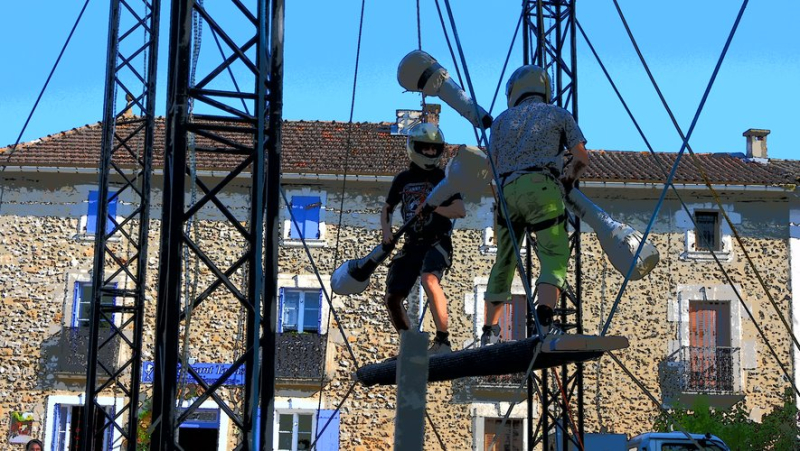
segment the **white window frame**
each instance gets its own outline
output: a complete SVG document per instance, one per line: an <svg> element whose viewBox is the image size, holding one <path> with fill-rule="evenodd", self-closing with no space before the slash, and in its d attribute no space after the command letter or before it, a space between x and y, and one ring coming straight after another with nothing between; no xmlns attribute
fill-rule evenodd
<svg viewBox="0 0 800 451"><path fill-rule="evenodd" d="M706 261L714 261L714 254L721 262L730 262L734 261L735 255L734 251L732 233L719 208L716 204L705 203L703 204L692 204L686 205L692 217L690 219L684 210L679 210L676 214L675 220L678 227L685 229L685 251L681 256L681 260ZM720 250L711 251L704 249L698 249L697 244L696 228L692 220L695 216L695 212L715 212L718 214L719 222L717 226L717 232L719 236ZM734 224L741 224L741 215L733 211L732 206L723 205L725 212Z"/></svg>
<svg viewBox="0 0 800 451"><path fill-rule="evenodd" d="M282 411L276 411L275 420L276 425L275 429L277 440L273 449L277 450L281 432L280 427L280 417L291 415L293 419L292 424L292 447L291 451L297 451L297 447L299 440L299 426L298 428L299 421L298 416L302 415L311 417L310 432L311 441L309 444L313 443L316 427L316 418L315 411L300 411L296 410L286 411L280 410Z"/></svg>
<svg viewBox="0 0 800 451"><path fill-rule="evenodd" d="M497 251L497 245L495 235L494 228L490 226L483 229L482 236L482 243L479 249L481 255L496 255ZM522 238L522 243L519 248L521 257L527 255L527 236Z"/></svg>
<svg viewBox="0 0 800 451"><path fill-rule="evenodd" d="M45 421L44 449L48 450L52 450L54 443L54 438L53 434L55 427L56 414L55 409L57 405L62 405L81 406L85 405L84 400L84 394L78 395L51 395L47 397L47 407ZM97 397L97 404L104 407L113 406L115 412L121 411L125 401L123 398L104 397ZM111 449L114 451L121 451L122 433L115 427L112 432L112 438ZM117 421L118 428L125 429L127 425Z"/></svg>
<svg viewBox="0 0 800 451"><path fill-rule="evenodd" d="M509 419L518 420L522 420L523 434L523 449L528 449L528 422L526 421L527 415L527 403L517 403L512 407L510 403L506 402L500 402L498 403L472 403L470 407L473 426L473 444L472 449L476 451L486 451L484 445L485 423L486 419L502 419L511 406L511 411L509 414ZM538 410L538 401L534 401L534 411Z"/></svg>
<svg viewBox="0 0 800 451"><path fill-rule="evenodd" d="M327 235L327 229L325 220L325 216L327 201L327 194L325 190L313 189L310 187L305 187L300 189L285 190L286 198L291 202L294 196L316 196L320 198L320 214L318 226L319 228L319 238L305 238L305 242L307 246L312 248L325 247L327 243L326 239ZM303 247L303 240L291 237L292 221L289 211L289 207L282 202L281 214L283 218L283 228L281 245L288 247Z"/></svg>
<svg viewBox="0 0 800 451"><path fill-rule="evenodd" d="M739 348L738 358L733 359L734 391L743 391L745 383L744 370L757 368L757 356L756 339L745 340L743 336L743 315L747 315L742 307L735 291L739 293L748 304L747 308L752 312L752 305L748 302L740 286L735 284L735 290L729 285L718 285L678 285L676 299L669 303L668 316L668 322L678 322L678 337L668 343L667 355L671 355L682 347L690 347L690 330L689 317L690 304L694 301L729 302L730 319L730 336L732 348Z"/></svg>
<svg viewBox="0 0 800 451"><path fill-rule="evenodd" d="M80 271L71 271L66 273L66 285L64 295L64 304L62 323L63 328L75 327L73 324L73 319L75 312L76 299L75 298L75 283L91 283L92 277L91 270L82 270ZM117 287L125 287L126 276L121 275L112 279L111 283ZM113 321L116 326L121 326L121 315L112 315ZM119 299L115 298L115 304L122 301Z"/></svg>
<svg viewBox="0 0 800 451"><path fill-rule="evenodd" d="M321 333L322 313L322 305L324 302L323 295L320 289L316 288L281 287L283 291L283 295L280 301L281 309L279 320L279 333L289 332L306 333L306 332ZM284 311L287 305L286 295L289 291L299 293L296 309L297 320L295 325L297 329L286 330L285 315ZM313 330L306 330L305 325L305 316L306 312L305 303L310 298L315 298L319 305L316 311L317 315L316 321L317 325Z"/></svg>
<svg viewBox="0 0 800 451"><path fill-rule="evenodd" d="M281 414L312 414L312 440L315 438L314 435L317 428L317 410L319 407L317 400L304 398L290 397L292 398L277 398L275 402L273 424L273 431L279 431L279 419ZM275 433L273 439L272 449L278 449L279 434ZM341 442L341 415L340 417L339 430ZM332 407L327 407L323 404L322 409L329 409ZM296 447L296 443L293 443L293 448ZM323 422L320 427L324 426Z"/></svg>
<svg viewBox="0 0 800 451"><path fill-rule="evenodd" d="M474 338L465 340L462 349L472 345L482 333L482 328L485 323L485 295L488 285L488 277L478 277L473 279L473 290L465 295L464 302L464 313L473 317L473 328ZM519 295L524 296L526 295L524 288L517 272L515 270L515 274L510 291L513 296Z"/></svg>
<svg viewBox="0 0 800 451"><path fill-rule="evenodd" d="M303 275L280 273L278 276L278 292L275 296L280 296L280 288L288 289L309 290L323 290L321 297L319 329L318 330L321 334L325 332L325 326L330 308L325 293L328 293L328 297L332 293L330 285L330 276L323 274L319 274L324 284L320 285L316 275ZM337 297L333 299L335 308L344 308L343 302ZM283 312L279 310L276 327L280 328L282 323Z"/></svg>

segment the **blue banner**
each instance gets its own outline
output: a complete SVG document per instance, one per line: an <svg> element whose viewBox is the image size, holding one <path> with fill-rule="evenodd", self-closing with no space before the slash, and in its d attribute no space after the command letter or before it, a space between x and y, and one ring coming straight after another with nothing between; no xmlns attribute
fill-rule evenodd
<svg viewBox="0 0 800 451"><path fill-rule="evenodd" d="M196 363L189 366L209 385L217 381L232 365L227 363ZM141 383L153 383L154 371L154 362L150 361L144 361L142 367ZM244 385L245 373L245 367L243 365L222 384L224 385ZM193 377L187 373L187 383L196 383ZM178 370L180 372L180 363Z"/></svg>

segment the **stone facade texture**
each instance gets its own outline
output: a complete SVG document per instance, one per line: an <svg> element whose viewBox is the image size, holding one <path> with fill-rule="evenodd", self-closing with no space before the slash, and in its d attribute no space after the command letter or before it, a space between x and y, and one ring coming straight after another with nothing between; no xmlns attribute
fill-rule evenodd
<svg viewBox="0 0 800 451"><path fill-rule="evenodd" d="M665 385L662 370L667 357L687 343L688 300L701 300L690 293L712 293L709 299L729 305L732 341L739 345L734 385L754 419L780 404L783 391L789 386L781 367L792 361L791 342L782 318L792 322L788 206L797 177L797 165L791 162L762 166L730 156L704 156L720 184L737 185L721 190L722 202L739 236L725 223L719 230L727 246L719 264L692 249L693 229L677 198L671 194L656 216L651 237L662 259L647 278L629 283L620 296L623 278L610 264L592 230L583 229L580 248L584 332L599 335L613 310L609 333L627 337L631 346L614 354L659 402L672 387ZM36 172L33 166L54 166L54 150L70 145L69 166L87 166L87 156L78 151L95 143L100 128L90 126L28 144L15 160L18 167L3 175L0 208L0 419L0 438L11 411L35 413L34 435L44 437L49 396L82 394L84 377L59 373L65 352L60 340L72 323L74 282L90 280L95 241L80 230L89 190L97 183L95 174ZM396 355L399 341L382 304L387 266L380 265L365 292L348 297L331 295L330 306L323 309L325 380L278 381L277 399L286 404L301 401L330 410L341 405L340 450L392 449L394 435L395 387L353 387L353 372L360 366ZM315 287L318 272L327 290L331 273L342 261L362 257L379 242L378 217L390 178L349 183L343 200L341 182L286 180L286 191L324 193L323 218L326 235L307 252L295 242L281 242L278 265L281 279ZM473 346L483 320L481 291L494 259L484 229L494 226L488 189L486 198L467 204L468 217L455 223L453 265L442 282L449 301L451 342L456 350ZM618 432L631 436L651 429L659 408L609 355L584 364L586 432ZM588 186L584 192L617 219L645 231L660 192L649 184L660 177L639 153L592 152L594 183L617 182L613 187ZM473 449L479 443L482 417L502 418L509 404L506 399L476 399L460 388L469 381L430 383L427 389L428 413L439 437L427 426L424 449L440 449L439 436L448 449ZM201 362L231 362L241 355L246 327L246 311L226 288L218 288L191 312L191 321L181 325L181 334L189 333L186 356ZM317 146L340 155L344 123L298 122L287 128L291 169L319 175L324 161L301 159L303 149ZM202 210L189 235L211 260L226 268L239 257L245 244L234 228L209 208ZM161 217L160 192L154 189L148 255L143 361L153 361ZM405 164L401 140L389 136L387 124L360 124L355 128L364 136L381 135L370 142L391 155L360 167L361 173L384 177ZM216 279L207 266L191 257L186 260L185 291L197 294ZM222 196L241 223L248 221L247 180L240 181L237 191ZM680 189L681 196L692 210L714 210L713 199L702 190ZM237 410L243 408L243 389L227 386L221 396ZM245 290L247 275L237 270L230 279L238 289ZM689 168L680 176L683 183L697 183L697 176ZM130 245L123 239L111 244L123 254ZM524 418L524 403L514 410L513 418ZM570 283L575 286L575 259L571 260ZM119 215L132 207L122 197ZM435 330L427 314L422 329ZM144 383L142 398L150 396L151 386ZM227 441L232 448L239 438L232 434ZM281 237L287 214L282 207ZM622 181L648 186L622 187ZM662 163L670 164L675 156L666 155ZM113 386L107 396L120 395Z"/></svg>

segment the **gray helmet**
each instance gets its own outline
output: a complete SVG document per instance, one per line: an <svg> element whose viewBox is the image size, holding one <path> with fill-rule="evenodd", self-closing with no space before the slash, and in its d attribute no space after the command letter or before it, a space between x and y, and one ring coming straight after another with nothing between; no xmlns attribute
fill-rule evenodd
<svg viewBox="0 0 800 451"><path fill-rule="evenodd" d="M517 69L510 77L506 86L507 104L509 108L516 106L523 97L532 94L538 94L543 96L545 102L549 103L551 100L551 86L548 74L545 70L538 66L532 65L525 65Z"/></svg>
<svg viewBox="0 0 800 451"><path fill-rule="evenodd" d="M409 130L408 135L406 148L410 160L418 166L427 170L432 170L437 166L443 155L445 141L442 132L436 125L429 123L420 123ZM422 153L422 149L427 145L432 144L436 150L435 156L429 156Z"/></svg>

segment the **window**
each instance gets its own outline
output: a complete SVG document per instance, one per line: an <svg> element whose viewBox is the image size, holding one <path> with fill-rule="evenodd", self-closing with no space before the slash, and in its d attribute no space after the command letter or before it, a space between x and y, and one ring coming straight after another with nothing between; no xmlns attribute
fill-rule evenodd
<svg viewBox="0 0 800 451"><path fill-rule="evenodd" d="M63 404L55 404L54 413L54 425L51 450L58 451L67 451L76 448L79 438L81 422L85 409L83 405ZM109 406L104 407L97 407L95 421L95 429L96 427L94 450L112 450L112 435L113 427L106 428L106 433L98 433L103 429L103 425L107 422L106 415L100 410L103 409L109 414L113 413L113 408Z"/></svg>
<svg viewBox="0 0 800 451"><path fill-rule="evenodd" d="M690 390L703 392L720 390L729 391L733 389L733 361L734 351L731 347L730 303L713 301L691 301L689 305L689 374L688 386Z"/></svg>
<svg viewBox="0 0 800 451"><path fill-rule="evenodd" d="M321 318L322 290L318 289L312 289L280 288L280 317L279 332L282 333L288 331L319 333Z"/></svg>
<svg viewBox="0 0 800 451"><path fill-rule="evenodd" d="M71 325L73 327L90 327L92 302L93 304L92 281L75 281L73 311ZM100 328L109 328L109 320L113 321L113 317L104 314L100 319ZM113 296L107 295L103 297L102 304L109 306L115 305L115 301Z"/></svg>
<svg viewBox="0 0 800 451"><path fill-rule="evenodd" d="M526 326L526 316L527 308L525 295L512 295L512 299L510 303L506 303L502 305L502 311L499 322L501 330L500 334L503 340L508 341L525 339L527 335ZM484 317L488 317L486 311L484 311Z"/></svg>
<svg viewBox="0 0 800 451"><path fill-rule="evenodd" d="M695 211L696 235L696 239L695 244L696 250L713 251L721 251L721 245L719 219L719 213L714 211Z"/></svg>
<svg viewBox="0 0 800 451"><path fill-rule="evenodd" d="M503 420L499 418L484 418L484 426L483 451L524 451L523 435L523 421L519 419L508 419L505 425L501 428Z"/></svg>
<svg viewBox="0 0 800 451"><path fill-rule="evenodd" d="M290 228L289 235L289 239L295 240L306 239L321 239L320 226L320 215L322 203L320 196L292 196L289 208L291 213L289 217Z"/></svg>
<svg viewBox="0 0 800 451"><path fill-rule="evenodd" d="M339 413L332 410L320 410L318 418L315 412L280 412L276 414L277 428L277 446L274 448L278 451L297 451L310 450L312 444L316 442L315 449L321 451L335 451L339 449ZM316 434L320 435L316 439Z"/></svg>
<svg viewBox="0 0 800 451"><path fill-rule="evenodd" d="M99 191L93 190L89 192L87 216L82 218L82 223L81 232L91 235L96 234L97 217L99 209ZM114 192L109 192L108 195L109 201L107 214L109 218L116 216L117 202L117 198ZM106 220L106 232L114 231L114 223L109 219Z"/></svg>

